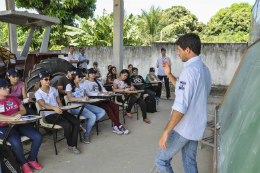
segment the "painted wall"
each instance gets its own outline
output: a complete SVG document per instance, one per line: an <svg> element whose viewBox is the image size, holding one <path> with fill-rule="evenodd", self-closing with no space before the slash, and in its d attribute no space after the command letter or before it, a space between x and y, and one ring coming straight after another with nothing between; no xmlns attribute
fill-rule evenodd
<svg viewBox="0 0 260 173"><path fill-rule="evenodd" d="M235 72L238 65L247 47L247 43L203 43L202 46L201 55L203 62L207 65L211 72L213 85L229 85ZM152 43L152 46L125 46L123 51L124 53L124 60L123 67L127 68L128 64L132 64L139 69L139 74L145 77L148 72L150 67L155 67L157 72L156 64L157 58L161 56L160 50L163 46L167 50L166 55L170 57L172 61L172 72L175 76L179 76L183 68L183 63L177 54L177 45L173 43ZM88 68L90 68L95 60L97 61L103 77L104 79L107 72L107 65L112 64L113 47L84 47L85 51L89 58L90 62ZM70 48L66 47L61 49L61 53L68 53ZM75 53L78 54L79 52L79 48L75 47Z"/></svg>

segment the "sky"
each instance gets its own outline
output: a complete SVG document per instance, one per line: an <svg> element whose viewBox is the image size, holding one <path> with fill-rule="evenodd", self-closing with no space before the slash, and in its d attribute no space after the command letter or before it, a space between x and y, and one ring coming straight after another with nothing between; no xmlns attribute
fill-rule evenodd
<svg viewBox="0 0 260 173"><path fill-rule="evenodd" d="M124 8L128 15L129 14L140 15L141 13L141 9L148 11L153 4L156 7L160 7L161 9L165 9L169 8L173 6L179 6L177 5L183 6L189 10L192 14L196 15L199 21L199 22L203 22L205 24L209 21L211 17L217 13L221 8L229 7L230 6L234 3L238 3L245 2L251 4L249 5L254 5L255 1L256 0L180 0L146 0L124 0ZM109 13L113 12L113 0L97 0L96 6L96 10L94 14L95 15L102 15L103 9L106 9L107 13ZM4 11L5 9L5 0L0 0L0 4L2 4L0 7L0 11Z"/></svg>

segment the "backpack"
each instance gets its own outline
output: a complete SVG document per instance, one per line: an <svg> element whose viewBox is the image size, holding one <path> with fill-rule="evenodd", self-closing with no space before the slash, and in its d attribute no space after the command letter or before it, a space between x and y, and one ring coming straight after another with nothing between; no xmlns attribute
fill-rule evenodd
<svg viewBox="0 0 260 173"><path fill-rule="evenodd" d="M147 96L144 101L145 101L146 107L146 112L152 113L157 112L156 109L156 99L152 96Z"/></svg>
<svg viewBox="0 0 260 173"><path fill-rule="evenodd" d="M20 167L12 151L10 146L1 144L0 147L0 165L1 163L0 169L0 173L2 170L2 173L20 173L22 172Z"/></svg>

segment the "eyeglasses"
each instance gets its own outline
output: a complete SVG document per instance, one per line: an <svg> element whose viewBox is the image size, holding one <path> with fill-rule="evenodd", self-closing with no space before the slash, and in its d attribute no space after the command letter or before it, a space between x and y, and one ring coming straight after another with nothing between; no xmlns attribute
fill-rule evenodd
<svg viewBox="0 0 260 173"><path fill-rule="evenodd" d="M114 71L118 71L115 69L111 70Z"/></svg>
<svg viewBox="0 0 260 173"><path fill-rule="evenodd" d="M51 81L51 79L47 78L42 79L45 80L47 83L47 81Z"/></svg>
<svg viewBox="0 0 260 173"><path fill-rule="evenodd" d="M5 86L7 87L0 87L1 90L7 90L8 88L8 90L12 87L9 86Z"/></svg>

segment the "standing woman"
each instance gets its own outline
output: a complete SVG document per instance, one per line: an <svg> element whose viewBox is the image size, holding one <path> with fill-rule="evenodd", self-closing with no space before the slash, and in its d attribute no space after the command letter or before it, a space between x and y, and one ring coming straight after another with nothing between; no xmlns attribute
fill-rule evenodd
<svg viewBox="0 0 260 173"><path fill-rule="evenodd" d="M111 120L113 121L114 125L113 132L117 134L128 134L129 132L129 130L128 130L122 126L122 125L119 121L119 106L113 102L109 100L105 101L107 102L96 103L95 105L104 109L108 115ZM109 95L114 93L111 92L107 92L107 90L102 86L101 82L97 81L96 77L95 79L96 71L92 68L90 68L89 71L89 80L85 81L84 83L85 89L86 87L86 92L88 96L100 96L103 94Z"/></svg>
<svg viewBox="0 0 260 173"><path fill-rule="evenodd" d="M77 139L80 128L80 121L72 114L66 111L63 111L59 108L63 107L63 106L60 100L59 95L56 89L55 88L50 86L50 74L46 71L41 71L39 74L40 80L39 85L40 83L40 88L36 91L35 96L38 103L45 109L51 109L55 111L44 111L45 116L45 120L49 123L54 124L56 120L56 124L62 126L64 130L64 135L67 141L68 149L68 150L72 152L72 153L79 154L80 152L77 147Z"/></svg>
<svg viewBox="0 0 260 173"><path fill-rule="evenodd" d="M19 75L18 71L12 68L8 70L6 74L6 80L10 85L11 83L12 87L10 87L10 91L9 96L13 96L17 97L20 101L27 99L28 99L28 102L33 102L33 100L32 99L27 97L25 83L21 81L19 81ZM24 106L26 110L26 114L29 115L37 115L37 114L34 110L30 108L28 104L27 104Z"/></svg>
<svg viewBox="0 0 260 173"><path fill-rule="evenodd" d="M129 72L127 69L123 69L120 74L120 78L114 80L113 89L114 92L119 92L130 91L134 90L134 88L131 84L131 81L129 76ZM144 122L150 124L150 122L147 118L146 107L146 105L143 99L136 95L131 95L128 102L128 106L125 113L130 119L132 119L131 110L134 104L136 103L141 107L143 119ZM122 102L123 102L122 98L120 97L118 97L119 101Z"/></svg>
<svg viewBox="0 0 260 173"><path fill-rule="evenodd" d="M38 170L41 169L41 165L36 162L37 155L42 141L42 136L40 132L30 124L19 124L15 125L11 131L7 140L11 144L13 152L22 168L24 173L31 173L33 172L29 165ZM26 114L26 110L21 102L17 97L13 96L8 96L10 88L12 85L7 83L4 79L0 79L0 120L13 121L19 120L22 116ZM23 147L21 140L21 134L28 137L33 140L31 148L28 159L24 158ZM4 139L6 133L9 127L5 124L0 124L0 139Z"/></svg>
<svg viewBox="0 0 260 173"><path fill-rule="evenodd" d="M84 84L80 83L82 77L84 77L83 73L78 69L77 69L73 72L72 77L70 82L66 87L66 91L68 98L69 101L74 101L87 100L89 99L86 95L85 87ZM85 122L82 126L82 128L84 132L84 140L82 140L86 143L90 143L90 139L89 138L90 132L96 121L97 121L102 118L105 114L106 113L104 109L98 107L93 105L87 104L84 109L81 115L89 119L89 120ZM74 114L79 114L81 107L77 109L73 109L72 112Z"/></svg>

